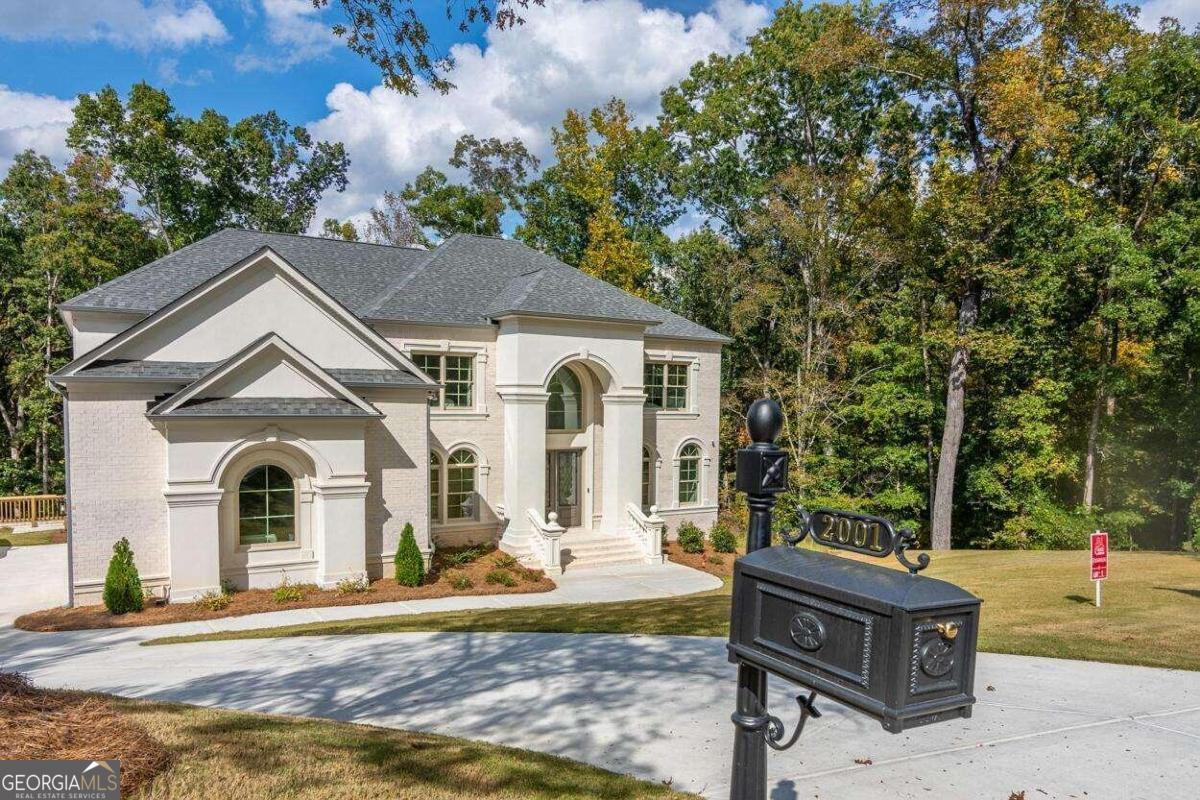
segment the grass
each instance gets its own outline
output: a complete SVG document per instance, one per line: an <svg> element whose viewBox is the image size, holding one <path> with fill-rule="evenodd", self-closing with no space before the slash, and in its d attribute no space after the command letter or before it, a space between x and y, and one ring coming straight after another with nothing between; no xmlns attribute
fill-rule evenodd
<svg viewBox="0 0 1200 800"><path fill-rule="evenodd" d="M18 533L14 532L5 532L0 528L0 538L7 540L15 547L48 545L49 544L61 544L66 542L66 532L61 529L53 529L26 531Z"/></svg>
<svg viewBox="0 0 1200 800"><path fill-rule="evenodd" d="M400 800L455 800L467 796L481 800L536 800L602 798L614 800L684 800L695 796L562 758L478 742L347 723L193 707L186 705L37 690L49 707L64 702L106 707L110 718L148 735L148 742L170 754L166 769L130 796L144 800L164 798L265 800L284 797L296 800L331 800L385 797ZM93 757L103 757L110 748L105 728L91 727Z"/></svg>
<svg viewBox="0 0 1200 800"><path fill-rule="evenodd" d="M1102 608L1093 608L1086 552L963 551L936 553L926 574L959 584L984 599L979 648L985 651L1200 670L1200 556L1188 553L1112 553ZM156 639L147 644L286 636L436 631L480 632L497 631L728 636L729 583L720 590L685 597L657 600L409 615Z"/></svg>

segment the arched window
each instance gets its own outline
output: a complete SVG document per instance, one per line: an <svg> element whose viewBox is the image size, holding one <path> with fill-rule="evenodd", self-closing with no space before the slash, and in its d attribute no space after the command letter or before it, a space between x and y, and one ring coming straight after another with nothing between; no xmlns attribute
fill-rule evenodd
<svg viewBox="0 0 1200 800"><path fill-rule="evenodd" d="M430 520L434 523L441 522L440 504L441 488L441 460L436 452L431 452L429 465L430 471L430 497Z"/></svg>
<svg viewBox="0 0 1200 800"><path fill-rule="evenodd" d="M678 500L680 505L695 504L699 502L700 474L700 447L693 443L685 446L680 452L679 469Z"/></svg>
<svg viewBox="0 0 1200 800"><path fill-rule="evenodd" d="M476 489L476 470L477 466L475 455L469 450L463 448L456 451L449 456L447 468L447 520L468 520L476 518L477 502L475 495Z"/></svg>
<svg viewBox="0 0 1200 800"><path fill-rule="evenodd" d="M562 366L554 375L548 385L549 397L547 405L547 429L553 431L571 431L581 429L581 389L579 379L571 369Z"/></svg>
<svg viewBox="0 0 1200 800"><path fill-rule="evenodd" d="M238 491L239 543L245 545L294 541L296 533L295 520L295 489L293 477L282 467L272 464L264 464L252 468L242 478Z"/></svg>
<svg viewBox="0 0 1200 800"><path fill-rule="evenodd" d="M642 472L641 476L642 486L642 508L647 511L652 504L651 483L653 456L649 447L644 445L642 453Z"/></svg>

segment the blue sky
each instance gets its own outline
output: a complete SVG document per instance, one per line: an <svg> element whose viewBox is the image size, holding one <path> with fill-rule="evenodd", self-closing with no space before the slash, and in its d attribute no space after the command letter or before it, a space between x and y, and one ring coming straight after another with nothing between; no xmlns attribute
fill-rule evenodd
<svg viewBox="0 0 1200 800"><path fill-rule="evenodd" d="M459 64L452 78L460 88L446 97L428 91L413 99L380 87L376 67L349 52L328 32L337 10L316 11L307 0L0 0L0 170L22 149L31 146L61 161L67 154L62 140L74 96L111 84L123 92L140 79L168 90L179 109L191 115L211 106L234 119L270 109L326 138L345 142L352 158L350 190L326 198L317 216L359 217L387 189L397 189L430 162L442 168L455 140L462 132L522 138L542 157L549 153L548 131L569 107L589 108L615 95L625 98L637 115L652 118L661 89L683 76L690 65L711 52L734 52L767 20L777 0L555 0L523 12L528 22L518 31L499 32L479 27L465 34L444 18L445 0L416 0L440 50L453 52ZM1156 0L1143 4L1145 19L1171 14L1192 25L1200 21L1200 0Z"/></svg>

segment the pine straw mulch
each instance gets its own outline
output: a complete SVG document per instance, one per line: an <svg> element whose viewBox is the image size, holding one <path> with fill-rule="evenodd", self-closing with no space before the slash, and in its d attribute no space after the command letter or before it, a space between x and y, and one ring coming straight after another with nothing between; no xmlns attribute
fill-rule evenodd
<svg viewBox="0 0 1200 800"><path fill-rule="evenodd" d="M542 571L527 569L518 565L501 566L510 560L493 547L482 546L440 550L435 553L433 567L421 586L411 587L399 584L393 578L383 578L371 582L367 592L342 594L333 589L321 590L312 585L298 585L304 595L301 599L278 603L271 588L234 592L228 606L220 610L212 610L192 602L183 602L148 605L142 612L119 615L110 614L103 605L54 608L22 615L13 624L22 630L46 632L142 626L215 619L289 609L354 605L460 596L550 592L556 586ZM487 581L487 574L498 569L510 574L517 582L511 587ZM474 560L462 565L450 563L454 556L466 549L480 552ZM451 580L464 575L472 584L469 588L456 589Z"/></svg>
<svg viewBox="0 0 1200 800"><path fill-rule="evenodd" d="M0 740L5 746L4 758L12 760L70 759L91 760L120 760L121 796L129 796L172 766L173 756L141 726L116 711L107 700L77 692L44 690L34 687L22 674L0 673Z"/></svg>
<svg viewBox="0 0 1200 800"><path fill-rule="evenodd" d="M666 542L665 552L671 562L709 573L720 578L728 578L732 576L735 559L744 553L740 547L738 553L718 553L706 542L704 553L693 554L684 552L677 541Z"/></svg>

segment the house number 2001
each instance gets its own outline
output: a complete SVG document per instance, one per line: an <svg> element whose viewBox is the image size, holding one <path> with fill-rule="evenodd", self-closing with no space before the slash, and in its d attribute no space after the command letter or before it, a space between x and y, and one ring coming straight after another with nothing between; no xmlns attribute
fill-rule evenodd
<svg viewBox="0 0 1200 800"><path fill-rule="evenodd" d="M811 514L809 523L812 534L823 544L844 549L854 550L875 555L887 554L893 549L894 533L890 522L884 519L850 513L825 510L817 510Z"/></svg>

